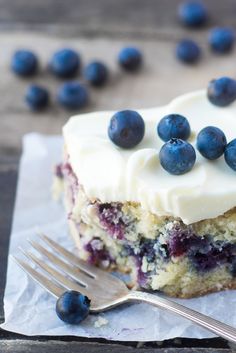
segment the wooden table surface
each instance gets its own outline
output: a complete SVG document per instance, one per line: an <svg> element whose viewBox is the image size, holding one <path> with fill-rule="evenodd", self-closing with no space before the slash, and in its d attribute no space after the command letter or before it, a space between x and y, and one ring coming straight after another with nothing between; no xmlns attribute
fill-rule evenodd
<svg viewBox="0 0 236 353"><path fill-rule="evenodd" d="M236 26L236 0L206 0L211 16L209 26L200 30L188 30L180 25L176 17L177 0L57 0L17 0L0 0L0 100L0 254L0 321L4 320L2 302L6 271L7 251L13 210L19 158L21 151L21 139L25 133L35 131L49 134L60 133L62 125L66 122L71 113L59 108L56 102L56 93L61 81L55 79L47 72L47 63L54 50L63 47L73 47L80 52L84 63L95 58L105 61L110 69L111 75L109 84L103 89L90 89L90 104L85 111L110 109L135 108L155 106L166 103L178 95L189 91L206 87L209 80L220 75L236 76L236 68L235 51L225 56L217 56L211 53L207 44L207 37L210 26L219 25ZM142 353L151 352L231 352L226 341L220 339L206 340L171 340L163 343L155 342L145 344L110 342L72 338L39 337L31 338L0 331L0 352L59 352L73 353L78 352L128 352L133 351ZM33 49L39 56L41 63L40 73L31 80L20 80L9 71L9 63L13 50L22 47ZM34 114L28 111L23 99L26 88L30 82L38 82L50 88L52 104L46 112ZM125 74L119 68L116 62L117 52L126 44L138 45L143 52L145 61L143 69L136 75ZM195 67L183 65L176 61L174 54L175 45L178 39L189 37L196 39L203 48L203 58Z"/></svg>

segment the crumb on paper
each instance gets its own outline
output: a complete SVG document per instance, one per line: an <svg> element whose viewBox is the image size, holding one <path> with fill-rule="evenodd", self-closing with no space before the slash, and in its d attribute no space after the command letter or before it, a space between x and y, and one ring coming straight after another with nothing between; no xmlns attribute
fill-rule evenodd
<svg viewBox="0 0 236 353"><path fill-rule="evenodd" d="M101 316L100 315L96 321L95 320L94 327L99 328L102 326L104 326L108 324L108 320L105 318Z"/></svg>

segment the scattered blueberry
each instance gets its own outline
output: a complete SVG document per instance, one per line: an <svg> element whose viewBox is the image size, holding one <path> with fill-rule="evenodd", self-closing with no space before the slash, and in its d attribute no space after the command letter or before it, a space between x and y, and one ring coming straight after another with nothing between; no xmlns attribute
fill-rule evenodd
<svg viewBox="0 0 236 353"><path fill-rule="evenodd" d="M224 156L226 162L229 167L236 171L236 138L229 143L227 145L225 149Z"/></svg>
<svg viewBox="0 0 236 353"><path fill-rule="evenodd" d="M71 291L67 291L62 294L57 301L56 306L56 312L59 318L63 321L69 324L78 324L88 316L90 307L90 300L79 292L72 290Z"/></svg>
<svg viewBox="0 0 236 353"><path fill-rule="evenodd" d="M102 86L107 82L108 76L108 70L105 64L101 63L103 62L93 61L95 62L92 62L86 66L84 74L87 81L91 83L94 86Z"/></svg>
<svg viewBox="0 0 236 353"><path fill-rule="evenodd" d="M172 138L179 138L183 140L187 140L189 137L191 132L189 123L187 119L183 116L178 114L169 114L162 118L158 124L157 129L158 134L161 139L166 142Z"/></svg>
<svg viewBox="0 0 236 353"><path fill-rule="evenodd" d="M214 160L218 158L224 153L226 146L227 143L225 135L222 130L216 127L212 126L208 126L208 127L203 128L199 133L197 137L197 148L200 153L206 158L210 160Z"/></svg>
<svg viewBox="0 0 236 353"><path fill-rule="evenodd" d="M80 67L80 57L77 52L71 49L63 49L56 52L55 52L49 64L50 69L53 74L61 78L68 78L72 77L76 75Z"/></svg>
<svg viewBox="0 0 236 353"><path fill-rule="evenodd" d="M108 135L112 142L118 146L124 148L132 148L136 146L136 145L140 143L144 136L145 131L145 127L144 120L138 112L131 110L123 110L125 111L120 111L113 115L110 121L108 129Z"/></svg>
<svg viewBox="0 0 236 353"><path fill-rule="evenodd" d="M194 149L192 145L185 141L177 138L173 138L164 144L161 149L159 154L160 162L163 168L168 172L175 175L180 175L186 173L192 169L195 163L196 158L196 154Z"/></svg>
<svg viewBox="0 0 236 353"><path fill-rule="evenodd" d="M40 110L46 107L48 107L47 106L49 102L49 93L47 89L41 86L32 84L28 88L25 96L25 100L29 106L32 110Z"/></svg>
<svg viewBox="0 0 236 353"><path fill-rule="evenodd" d="M235 101L236 99L236 80L232 79L228 77L220 77L222 78L215 79L209 82L207 93L208 98L212 104L223 107L228 105Z"/></svg>
<svg viewBox="0 0 236 353"><path fill-rule="evenodd" d="M191 27L199 27L205 24L208 18L208 13L207 9L203 3L199 1L188 1L181 4L178 9L178 14L181 21L184 25Z"/></svg>
<svg viewBox="0 0 236 353"><path fill-rule="evenodd" d="M219 27L212 29L209 35L209 43L212 50L217 53L226 53L230 51L233 47L235 39L235 35L233 30L230 28L222 28Z"/></svg>
<svg viewBox="0 0 236 353"><path fill-rule="evenodd" d="M141 51L137 48L133 47L126 47L121 50L118 56L118 61L121 67L128 71L135 71L139 69L142 63L142 55Z"/></svg>
<svg viewBox="0 0 236 353"><path fill-rule="evenodd" d="M200 58L201 54L201 50L197 43L195 41L187 39L183 39L177 44L176 49L176 55L179 60L185 63L192 64L197 62Z"/></svg>
<svg viewBox="0 0 236 353"><path fill-rule="evenodd" d="M38 60L35 54L32 52L28 50L19 50L14 53L14 54L11 61L11 68L14 73L21 76L31 76L36 73L36 72L38 68Z"/></svg>
<svg viewBox="0 0 236 353"><path fill-rule="evenodd" d="M58 94L58 102L63 106L68 109L74 110L75 109L79 109L85 107L88 102L89 97L88 92L85 86L84 86L78 82L67 82L62 85L59 89Z"/></svg>

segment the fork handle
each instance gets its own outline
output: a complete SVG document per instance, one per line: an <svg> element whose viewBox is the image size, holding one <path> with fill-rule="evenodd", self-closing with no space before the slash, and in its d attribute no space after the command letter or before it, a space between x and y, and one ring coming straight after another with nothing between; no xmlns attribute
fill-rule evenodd
<svg viewBox="0 0 236 353"><path fill-rule="evenodd" d="M165 309L169 311L185 318L210 331L214 333L218 336L222 337L232 342L236 343L236 329L230 326L212 318L191 309L168 299L154 295L149 293L136 291L131 291L128 295L128 301L132 301L143 302L150 304L162 309Z"/></svg>

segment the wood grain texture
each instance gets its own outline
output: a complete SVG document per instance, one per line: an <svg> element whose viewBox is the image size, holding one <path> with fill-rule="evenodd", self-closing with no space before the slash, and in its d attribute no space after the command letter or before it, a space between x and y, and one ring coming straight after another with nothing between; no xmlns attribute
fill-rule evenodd
<svg viewBox="0 0 236 353"><path fill-rule="evenodd" d="M102 33L117 35L131 34L136 37L147 35L156 36L163 33L171 34L181 31L176 14L176 9L181 0L96 0L98 1L90 0L36 0L32 1L24 0L0 0L0 27L5 28L17 29L18 28L35 29L44 31L50 29L66 33L84 33L97 36ZM210 12L210 25L235 25L236 4L234 0L205 0Z"/></svg>
<svg viewBox="0 0 236 353"><path fill-rule="evenodd" d="M46 341L46 342L31 340L26 340L22 340L12 341L4 340L0 341L0 352L3 353L44 353L88 353L134 353L132 352L139 353L207 353L231 353L234 351L230 349L221 349L213 348L215 349L199 348L155 348L151 347L143 348L138 348L115 344L100 343L99 345L96 343L82 342L78 342L71 340L71 342Z"/></svg>

